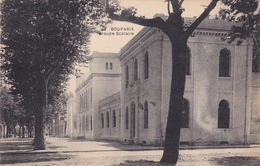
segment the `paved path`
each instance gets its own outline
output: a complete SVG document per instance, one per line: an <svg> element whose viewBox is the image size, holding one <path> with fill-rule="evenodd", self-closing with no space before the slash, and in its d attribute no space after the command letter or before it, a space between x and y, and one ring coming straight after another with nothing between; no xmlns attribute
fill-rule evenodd
<svg viewBox="0 0 260 166"><path fill-rule="evenodd" d="M74 140L66 138L51 138L47 138L47 150L41 150L33 151L31 145L32 139L26 138L25 139L19 138L4 139L0 140L0 165L31 166L61 166L76 165L80 166L82 165L97 166L101 165L105 166L112 165L116 166L121 165L125 166L132 165L152 166L163 165L158 163L161 157L163 152L161 147L154 147L134 145L123 145L117 142L102 142L82 140ZM253 148L238 148L206 149L180 150L180 158L177 166L191 165L198 166L216 165L237 166L260 166L260 149L258 145Z"/></svg>

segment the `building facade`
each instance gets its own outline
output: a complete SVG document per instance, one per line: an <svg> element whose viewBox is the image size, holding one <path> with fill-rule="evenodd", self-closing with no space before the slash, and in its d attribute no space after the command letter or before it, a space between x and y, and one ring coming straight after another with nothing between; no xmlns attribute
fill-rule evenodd
<svg viewBox="0 0 260 166"><path fill-rule="evenodd" d="M188 41L188 45L190 49L190 53L186 58L186 81L183 105L181 139L181 144L198 145L233 144L258 143L260 142L259 106L260 86L259 82L260 78L259 73L252 73L252 50L253 44L250 39L245 41L239 46L235 42L228 44L220 38L228 36L228 31L233 23L220 20L215 20L205 19L195 31ZM92 131L93 139L102 139L119 140L123 142L130 142L138 144L163 145L168 112L171 77L171 45L167 36L158 29L145 27L122 48L118 56L121 66L117 65L121 71L121 85L116 84L120 89L111 90L109 95L105 88L103 89L101 84L93 82L91 75L77 90L77 95L78 115L93 116L94 131ZM92 93L100 97L95 99L97 100L95 107L91 107L91 115L88 115L87 111L80 111L84 105L80 104L87 87L94 86L99 90ZM77 119L80 129L78 135L82 133L83 120ZM185 23L193 22L194 18L185 18ZM106 86L115 86L116 79L112 84L108 81ZM108 61L109 57L105 57L103 64ZM95 67L94 62L91 67Z"/></svg>
<svg viewBox="0 0 260 166"><path fill-rule="evenodd" d="M99 101L115 93L120 91L121 87L120 85L121 79L120 62L118 58L118 54L94 52L91 57L89 64L90 71L90 75L77 87L76 92L76 99L77 111L72 115L73 121L73 137L85 137L89 139L98 139L100 136L101 125L100 123L101 115L99 112Z"/></svg>

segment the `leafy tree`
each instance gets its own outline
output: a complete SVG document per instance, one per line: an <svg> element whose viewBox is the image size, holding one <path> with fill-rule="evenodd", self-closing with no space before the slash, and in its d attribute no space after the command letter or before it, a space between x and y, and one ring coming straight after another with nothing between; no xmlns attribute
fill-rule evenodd
<svg viewBox="0 0 260 166"><path fill-rule="evenodd" d="M87 48L89 33L103 28L106 24L106 20L103 19L105 15L103 7L95 0L64 0L60 1L48 0L3 0L1 9L2 17L1 23L2 27L2 42L4 49L2 55L4 59L3 67L7 72L7 76L12 87L12 93L16 94L20 94L26 104L30 104L29 108L33 110L35 121L35 130L34 149L45 149L45 140L44 136L45 126L45 114L47 107L49 94L54 97L59 95L60 91L52 87L57 87L63 83L74 68L75 62L83 62L86 60L85 56L88 52Z"/></svg>
<svg viewBox="0 0 260 166"><path fill-rule="evenodd" d="M0 103L1 117L4 123L7 128L6 135L5 137L8 138L10 137L14 130L14 128L17 122L17 106L14 100L14 96L10 94L10 93L6 87L1 87L0 93L1 95Z"/></svg>
<svg viewBox="0 0 260 166"><path fill-rule="evenodd" d="M184 22L182 16L183 11L182 4L185 0L165 0L168 4L168 18L165 22L162 18L158 17L151 19L147 19L141 16L140 17L136 16L136 9L132 7L127 9L121 8L116 4L112 1L106 0L106 6L107 12L112 20L125 21L145 26L153 27L158 28L164 32L168 36L171 43L172 55L172 76L170 98L169 108L168 115L168 119L166 129L164 149L163 158L162 156L161 162L164 162L176 164L178 159L179 151L180 129L181 123L181 119L182 105L185 83L185 56L189 53L187 45L187 39L191 36L193 32L198 26L209 14L216 6L219 0L212 0L202 13L190 26L186 27L184 26ZM235 15L241 14L247 18L249 22L255 19L248 13L254 12L258 4L257 0L221 0L224 4L230 7L230 11ZM231 36L231 39L235 38L240 37L241 40L246 38L252 30L242 28L241 35L237 36ZM232 32L237 28L232 27Z"/></svg>

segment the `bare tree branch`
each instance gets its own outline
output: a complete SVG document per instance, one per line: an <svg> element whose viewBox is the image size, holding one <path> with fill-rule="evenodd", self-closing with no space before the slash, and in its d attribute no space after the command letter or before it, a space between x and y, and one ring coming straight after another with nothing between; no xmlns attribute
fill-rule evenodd
<svg viewBox="0 0 260 166"><path fill-rule="evenodd" d="M181 0L179 4L179 8L181 8L182 4L184 1L185 0Z"/></svg>
<svg viewBox="0 0 260 166"><path fill-rule="evenodd" d="M168 15L170 15L170 1L168 1L167 6L168 11Z"/></svg>
<svg viewBox="0 0 260 166"><path fill-rule="evenodd" d="M187 36L190 36L193 32L198 26L209 14L216 6L216 5L219 0L212 0L211 2L205 10L193 23L186 31Z"/></svg>
<svg viewBox="0 0 260 166"><path fill-rule="evenodd" d="M114 14L110 14L109 18L110 17L113 20L120 21L124 21L129 22L143 26L153 27L157 27L158 28L163 29L163 28L166 24L164 20L162 18L158 17L157 17L153 19L146 19L142 17L130 16L124 17L126 16L121 16Z"/></svg>
<svg viewBox="0 0 260 166"><path fill-rule="evenodd" d="M179 3L178 0L171 0L173 10L175 14L179 15L180 13L179 7Z"/></svg>

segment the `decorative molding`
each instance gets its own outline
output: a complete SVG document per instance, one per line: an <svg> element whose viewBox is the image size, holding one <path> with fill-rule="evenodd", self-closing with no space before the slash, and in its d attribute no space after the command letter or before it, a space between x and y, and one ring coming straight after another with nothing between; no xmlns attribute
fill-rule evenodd
<svg viewBox="0 0 260 166"><path fill-rule="evenodd" d="M118 74L104 73L93 73L84 81L83 82L75 91L77 93L78 92L94 78L92 77L120 77L121 75L122 74Z"/></svg>

